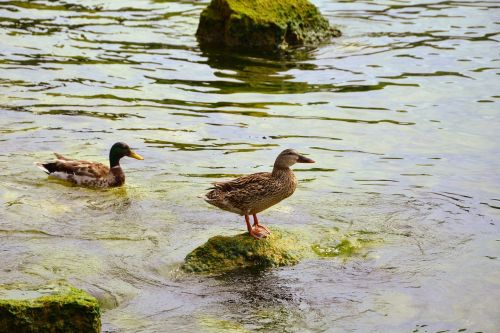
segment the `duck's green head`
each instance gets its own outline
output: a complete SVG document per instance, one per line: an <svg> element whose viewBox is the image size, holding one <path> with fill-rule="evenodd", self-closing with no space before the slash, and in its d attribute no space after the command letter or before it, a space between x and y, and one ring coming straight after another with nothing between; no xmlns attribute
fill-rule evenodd
<svg viewBox="0 0 500 333"><path fill-rule="evenodd" d="M109 156L110 162L110 166L113 167L119 165L119 162L122 157L126 156L140 160L143 160L144 158L130 149L130 147L125 143L121 142L117 142L111 147Z"/></svg>

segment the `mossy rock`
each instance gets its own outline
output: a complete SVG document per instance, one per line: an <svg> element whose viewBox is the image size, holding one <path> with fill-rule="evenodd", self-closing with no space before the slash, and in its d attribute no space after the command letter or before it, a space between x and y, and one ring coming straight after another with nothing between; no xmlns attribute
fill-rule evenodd
<svg viewBox="0 0 500 333"><path fill-rule="evenodd" d="M207 273L217 273L232 270L239 268L254 267L264 268L295 265L310 251L310 247L293 234L288 232L272 229L272 234L264 239L256 240L247 233L231 236L216 236L211 238L204 244L194 250L186 256L184 265L182 267L186 272Z"/></svg>
<svg viewBox="0 0 500 333"><path fill-rule="evenodd" d="M307 0L212 0L208 7L201 14L196 35L201 45L224 45L232 48L268 51L281 51L296 46L315 46L321 42L332 37L337 37L341 35L340 31L331 27L327 19L323 17L317 8Z"/></svg>
<svg viewBox="0 0 500 333"><path fill-rule="evenodd" d="M355 256L359 256L363 257L367 255L367 251L376 244L381 242L381 240L375 238L368 232L360 231L356 231L349 233L340 235L335 232L330 232L326 231L320 241L312 245L313 252L319 257L323 258L334 257L338 257L342 259L347 259Z"/></svg>
<svg viewBox="0 0 500 333"><path fill-rule="evenodd" d="M87 333L100 332L101 326L99 305L96 299L85 292L62 281L58 281L44 286L28 286L23 284L9 285L0 285L0 332L32 333L53 332L78 332Z"/></svg>
<svg viewBox="0 0 500 333"><path fill-rule="evenodd" d="M314 244L312 247L313 251L320 257L338 257L336 256L345 257L351 256L359 251L361 247L360 242L355 241L347 239L342 239L336 243L332 245L330 244L326 245Z"/></svg>

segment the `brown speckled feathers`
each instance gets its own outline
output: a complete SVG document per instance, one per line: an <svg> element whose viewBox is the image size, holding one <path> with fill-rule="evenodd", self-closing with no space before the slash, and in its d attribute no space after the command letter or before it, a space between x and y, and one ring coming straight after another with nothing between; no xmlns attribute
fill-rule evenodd
<svg viewBox="0 0 500 333"><path fill-rule="evenodd" d="M107 166L101 163L72 159L63 156L59 154L55 153L57 159L51 162L43 163L36 163L38 167L51 176L60 179L65 180L78 185L103 188L119 186L123 184L125 180L125 176L120 166L111 169Z"/></svg>
<svg viewBox="0 0 500 333"><path fill-rule="evenodd" d="M109 159L110 167L100 163L82 160L71 159L55 152L56 160L45 163L36 162L35 164L46 173L53 177L71 182L78 185L101 188L120 186L124 184L125 180L125 175L120 165L120 159L125 156L140 160L143 160L143 157L131 150L129 146L123 142L116 142L111 148L109 154Z"/></svg>
<svg viewBox="0 0 500 333"><path fill-rule="evenodd" d="M109 172L109 167L103 164L95 162L91 162L83 160L70 159L54 152L57 158L55 161L41 164L51 173L58 172L64 172L69 174L73 174L77 176L92 177L102 177L106 176Z"/></svg>
<svg viewBox="0 0 500 333"><path fill-rule="evenodd" d="M256 214L278 203L293 194L297 186L297 180L290 167L296 163L315 163L313 160L302 155L293 149L285 149L278 156L275 161L273 168L272 173L266 172L257 173L222 182L214 182L211 190L204 197L205 201L221 209L245 216L248 231L253 237L258 238L266 237L262 230L267 234L271 234L269 230L258 223ZM254 227L250 226L248 218L249 215L253 215L254 221Z"/></svg>
<svg viewBox="0 0 500 333"><path fill-rule="evenodd" d="M291 170L287 169L279 173L271 173L265 172L252 174L224 182L219 182L213 183L213 190L207 193L205 199L207 202L218 207L241 215L258 213L276 204L282 200L290 196L295 190L297 183L296 179Z"/></svg>

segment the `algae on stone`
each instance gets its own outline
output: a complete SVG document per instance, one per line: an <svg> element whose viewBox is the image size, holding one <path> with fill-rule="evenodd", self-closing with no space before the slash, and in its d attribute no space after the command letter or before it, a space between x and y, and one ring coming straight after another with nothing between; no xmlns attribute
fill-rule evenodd
<svg viewBox="0 0 500 333"><path fill-rule="evenodd" d="M0 285L0 331L21 333L28 332L100 332L101 325L99 304L96 299L85 292L62 281L58 281L44 286L28 286L23 284L9 285Z"/></svg>
<svg viewBox="0 0 500 333"><path fill-rule="evenodd" d="M317 8L307 0L212 0L208 7L202 12L196 35L201 45L220 45L257 50L272 51L285 50L290 46L315 45L328 38L340 36L340 31L331 27L327 19L323 17Z"/></svg>
<svg viewBox="0 0 500 333"><path fill-rule="evenodd" d="M240 323L222 319L214 316L204 315L199 318L199 323L202 328L201 331L209 333L248 333L251 332Z"/></svg>
<svg viewBox="0 0 500 333"><path fill-rule="evenodd" d="M341 236L338 235L334 237L330 234L327 233L321 242L312 245L312 249L317 256L321 257L336 257L347 258L359 254L371 244L375 243L377 240L364 237L359 237L361 232L355 232L351 234L345 234Z"/></svg>
<svg viewBox="0 0 500 333"><path fill-rule="evenodd" d="M309 248L306 244L302 243L296 236L290 233L273 229L271 235L264 239L258 240L254 239L247 233L231 236L216 236L211 238L204 244L200 246L187 255L183 267L184 270L189 272L214 273L247 267L273 267L294 265L298 263L301 258L305 256Z"/></svg>

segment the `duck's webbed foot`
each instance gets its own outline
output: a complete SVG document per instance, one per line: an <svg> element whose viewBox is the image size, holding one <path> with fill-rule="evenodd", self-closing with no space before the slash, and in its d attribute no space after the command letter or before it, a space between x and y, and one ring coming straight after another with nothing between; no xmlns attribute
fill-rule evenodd
<svg viewBox="0 0 500 333"><path fill-rule="evenodd" d="M259 224L258 225L254 225L253 228L258 230L260 232L264 233L268 235L272 234L271 233L270 228L269 230L266 226Z"/></svg>
<svg viewBox="0 0 500 333"><path fill-rule="evenodd" d="M256 215L257 214L253 214L253 219L254 221L253 228L259 230L259 231L264 233L268 235L272 234L271 233L271 230L266 227L266 226L259 224L258 219Z"/></svg>
<svg viewBox="0 0 500 333"><path fill-rule="evenodd" d="M256 239L260 239L265 238L270 234L266 230L260 225L255 225L255 223L252 227L250 224L249 217L248 215L245 215L245 220L249 234Z"/></svg>
<svg viewBox="0 0 500 333"><path fill-rule="evenodd" d="M253 225L252 230L257 233L264 235L264 237L266 237L271 234L270 230L266 227L262 225Z"/></svg>
<svg viewBox="0 0 500 333"><path fill-rule="evenodd" d="M260 239L265 238L269 235L265 232L260 231L258 228L253 227L249 232L250 235L256 239Z"/></svg>

